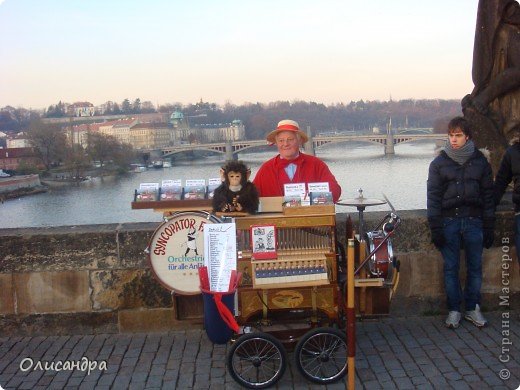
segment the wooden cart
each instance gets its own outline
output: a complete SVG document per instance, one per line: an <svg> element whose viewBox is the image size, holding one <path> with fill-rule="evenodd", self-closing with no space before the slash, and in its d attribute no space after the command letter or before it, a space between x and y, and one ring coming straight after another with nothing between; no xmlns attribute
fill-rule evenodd
<svg viewBox="0 0 520 390"><path fill-rule="evenodd" d="M373 258L359 255L365 253L365 240L349 239L348 262L352 269L347 293L347 261L343 247L339 244L336 235L336 218L334 205L285 208L282 213L281 200L270 200L276 207L264 207L264 211L269 208L276 211L251 215L218 215L221 221L233 220L236 225L237 249L237 270L243 274L236 295L236 318L241 330L234 338L226 359L230 375L241 385L248 388L263 388L272 386L282 377L287 365L287 349L294 349L295 366L307 380L320 384L333 383L343 378L347 372L347 363L353 374L354 346L354 322L356 309L359 315L383 305L383 311L388 309L388 289L382 278L366 276L364 269L354 270L354 262L358 267L361 262ZM132 209L152 208L166 216L187 210L208 211L212 208L209 200L185 201L133 202ZM256 226L274 226L276 233L276 256L272 258L260 258L253 250L251 230ZM348 347L345 328L349 328L349 343ZM378 243L369 250L378 251ZM349 375L349 383L353 382L354 375ZM354 294L354 285L359 292Z"/></svg>
<svg viewBox="0 0 520 390"><path fill-rule="evenodd" d="M344 263L337 249L335 212L334 205L288 208L282 213L271 213L235 218L237 230L238 269L242 274L242 281L238 288L238 307L237 320L245 332L235 340L227 355L227 367L232 377L241 385L248 388L262 388L271 386L281 378L285 370L287 357L286 349L294 347L295 365L305 378L315 383L325 384L337 381L345 376L347 369L347 342L344 327L345 318L342 291L338 281L342 270L340 263ZM252 249L251 231L257 226L274 226L276 230L276 259L257 259Z"/></svg>

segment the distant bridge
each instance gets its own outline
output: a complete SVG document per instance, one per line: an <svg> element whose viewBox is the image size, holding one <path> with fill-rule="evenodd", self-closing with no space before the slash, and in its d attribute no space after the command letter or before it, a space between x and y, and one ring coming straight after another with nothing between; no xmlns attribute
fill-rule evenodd
<svg viewBox="0 0 520 390"><path fill-rule="evenodd" d="M433 132L433 128L402 128L397 130L396 134L432 134Z"/></svg>
<svg viewBox="0 0 520 390"><path fill-rule="evenodd" d="M326 144L344 142L368 142L383 145L385 149L385 154L395 154L395 145L405 143L421 140L447 140L447 134L410 134L402 133L398 134L388 133L386 134L360 135L351 135L327 137L321 137L317 136L312 138L313 144L313 148L316 149Z"/></svg>
<svg viewBox="0 0 520 390"><path fill-rule="evenodd" d="M334 143L355 142L366 142L383 145L385 154L395 154L394 146L398 144L422 140L447 140L447 134L412 134L400 133L398 134L388 133L386 134L358 135L317 136L311 137L305 150L314 154L315 150L325 145ZM227 159L231 159L236 154L243 151L261 146L269 145L266 140L245 140L243 141L233 141L204 144L188 144L172 146L160 149L161 155L167 157L179 153L190 151L210 151L225 154ZM308 149L312 142L312 150Z"/></svg>

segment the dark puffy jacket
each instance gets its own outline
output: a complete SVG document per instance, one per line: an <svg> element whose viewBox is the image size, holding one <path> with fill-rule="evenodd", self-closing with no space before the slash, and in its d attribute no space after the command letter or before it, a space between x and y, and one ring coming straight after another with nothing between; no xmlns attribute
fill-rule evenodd
<svg viewBox="0 0 520 390"><path fill-rule="evenodd" d="M495 199L495 204L499 203L509 183L513 180L514 186L512 199L515 205L515 210L516 212L520 211L520 143L515 143L507 149L502 159L501 164L495 179L495 187L494 191Z"/></svg>
<svg viewBox="0 0 520 390"><path fill-rule="evenodd" d="M479 217L490 223L494 220L494 210L493 183L491 166L481 151L475 150L472 156L462 165L454 161L443 151L430 163L427 187L427 208L428 218L431 227L440 223L443 217Z"/></svg>

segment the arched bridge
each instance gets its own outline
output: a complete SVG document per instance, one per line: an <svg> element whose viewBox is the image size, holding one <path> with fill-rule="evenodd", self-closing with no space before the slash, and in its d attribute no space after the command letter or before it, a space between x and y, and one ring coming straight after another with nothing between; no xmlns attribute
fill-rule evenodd
<svg viewBox="0 0 520 390"><path fill-rule="evenodd" d="M433 128L404 128L398 130L397 134L432 134L433 132Z"/></svg>
<svg viewBox="0 0 520 390"><path fill-rule="evenodd" d="M268 145L267 140L246 140L242 141L222 142L217 143L201 144L189 144L172 146L160 149L164 157L183 152L199 150L202 151L211 151L224 154L229 153L235 154L242 151L260 146L264 146Z"/></svg>
<svg viewBox="0 0 520 390"><path fill-rule="evenodd" d="M353 135L320 137L320 136L313 137L313 145L315 149L327 144L343 142L369 142L383 145L385 148L385 154L395 154L394 146L398 144L416 141L419 140L447 140L447 134L396 134L388 133L386 134L362 135Z"/></svg>
<svg viewBox="0 0 520 390"><path fill-rule="evenodd" d="M421 140L447 140L447 134L396 134L389 133L385 134L361 135L317 136L311 137L313 151L327 144L345 142L367 142L379 144L385 146L385 154L395 154L394 146L401 143L411 142ZM226 154L226 158L230 159L233 155L255 147L268 145L267 141L263 140L246 140L242 141L223 142L204 144L188 144L172 146L160 149L163 157L170 156L182 152L199 150L202 151L210 151L218 153Z"/></svg>

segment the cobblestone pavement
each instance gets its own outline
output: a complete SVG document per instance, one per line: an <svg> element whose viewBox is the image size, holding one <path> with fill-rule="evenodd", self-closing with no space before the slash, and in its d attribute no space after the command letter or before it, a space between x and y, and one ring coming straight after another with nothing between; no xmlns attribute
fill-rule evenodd
<svg viewBox="0 0 520 390"><path fill-rule="evenodd" d="M166 333L136 334L111 334L39 337L0 337L0 388L7 389L206 389L239 389L225 369L225 358L229 345L212 345L203 330L191 330ZM517 312L509 312L511 318L503 323L501 313L486 313L492 325L480 330L465 320L456 331L443 328L443 316L426 317L390 318L374 321L357 322L356 375L356 388L363 389L433 389L517 389L520 384L520 326ZM305 381L297 371L291 362L276 389L345 389L345 381L326 386L314 385ZM509 374L508 380L499 378ZM92 370L88 372L88 364Z"/></svg>

